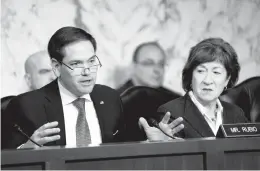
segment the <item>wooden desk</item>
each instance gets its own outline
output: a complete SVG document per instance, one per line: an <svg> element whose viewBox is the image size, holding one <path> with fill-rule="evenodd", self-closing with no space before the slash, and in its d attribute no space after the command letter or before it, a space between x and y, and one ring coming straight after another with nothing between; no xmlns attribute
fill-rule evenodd
<svg viewBox="0 0 260 171"><path fill-rule="evenodd" d="M130 170L135 169L143 170L162 169L216 169L260 169L260 137L256 137L254 138L212 139L175 140L171 142L137 143L107 144L96 147L75 148L55 147L49 147L33 150L3 150L1 154L1 165L2 169L38 169L42 170L63 169L67 169L71 170L76 169L114 169L119 170L126 169Z"/></svg>

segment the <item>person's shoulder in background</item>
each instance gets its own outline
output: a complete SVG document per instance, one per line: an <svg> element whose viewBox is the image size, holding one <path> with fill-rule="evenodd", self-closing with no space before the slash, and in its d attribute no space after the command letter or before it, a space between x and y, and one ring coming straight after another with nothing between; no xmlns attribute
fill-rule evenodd
<svg viewBox="0 0 260 171"><path fill-rule="evenodd" d="M173 99L174 99L178 98L182 96L181 93L176 92L163 87L159 87L158 90L165 94L166 94L173 97Z"/></svg>
<svg viewBox="0 0 260 171"><path fill-rule="evenodd" d="M126 82L118 88L116 89L119 93L120 94L121 94L128 89L134 86L133 82L130 80L129 80Z"/></svg>

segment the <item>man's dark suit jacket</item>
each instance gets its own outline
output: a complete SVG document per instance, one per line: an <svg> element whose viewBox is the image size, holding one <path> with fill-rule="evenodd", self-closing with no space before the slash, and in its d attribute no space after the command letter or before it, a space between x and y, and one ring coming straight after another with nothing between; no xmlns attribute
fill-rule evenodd
<svg viewBox="0 0 260 171"><path fill-rule="evenodd" d="M184 121L183 120L184 128L178 135L179 136L183 138L192 138L209 137L213 137L215 136L207 122L194 103L193 103L188 94L186 94L186 95L177 99L171 101L163 105L158 108L158 112L162 112L160 118L162 118L164 114L168 111L170 112L173 119L180 117L183 117ZM223 124L232 123L243 123L247 122L247 120L243 112L239 107L229 103L221 101L221 103L223 107Z"/></svg>
<svg viewBox="0 0 260 171"><path fill-rule="evenodd" d="M20 126L26 134L30 135L41 126L49 122L58 121L58 126L61 130L60 134L61 138L60 140L46 144L47 145L66 145L65 125L64 121L64 117L60 93L59 92L57 80L56 80L40 89L20 95L13 99L8 106L6 115L8 119L4 118L11 123L9 128L6 130L12 130L8 137L2 137L2 141L6 141L7 147L4 148L16 148L23 143L24 143L28 140L13 128L13 125L16 124ZM101 131L102 141L104 143L123 140L122 139L124 129L123 116L123 111L121 99L118 93L114 90L106 86L96 84L90 94L92 100L97 114Z"/></svg>

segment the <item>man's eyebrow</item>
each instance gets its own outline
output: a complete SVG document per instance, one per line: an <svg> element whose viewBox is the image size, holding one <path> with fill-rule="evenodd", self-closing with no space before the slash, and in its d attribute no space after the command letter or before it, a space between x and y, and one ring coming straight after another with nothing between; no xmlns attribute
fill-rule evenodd
<svg viewBox="0 0 260 171"><path fill-rule="evenodd" d="M68 62L71 63L76 62L83 63L83 61L81 60L72 60Z"/></svg>
<svg viewBox="0 0 260 171"><path fill-rule="evenodd" d="M41 69L40 68L39 73L44 73L52 71L52 69Z"/></svg>

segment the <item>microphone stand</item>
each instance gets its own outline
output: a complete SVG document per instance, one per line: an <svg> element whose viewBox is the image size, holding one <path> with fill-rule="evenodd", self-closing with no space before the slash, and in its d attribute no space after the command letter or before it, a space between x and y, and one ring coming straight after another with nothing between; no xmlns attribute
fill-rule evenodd
<svg viewBox="0 0 260 171"><path fill-rule="evenodd" d="M40 144L31 139L27 134L23 132L24 131L20 128L21 127L16 124L14 124L14 129L15 127L17 131L18 131L27 138L33 143L39 147L43 147L44 146Z"/></svg>

